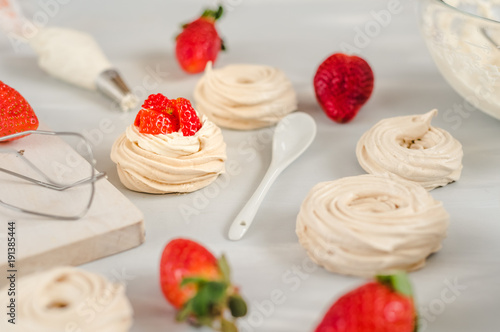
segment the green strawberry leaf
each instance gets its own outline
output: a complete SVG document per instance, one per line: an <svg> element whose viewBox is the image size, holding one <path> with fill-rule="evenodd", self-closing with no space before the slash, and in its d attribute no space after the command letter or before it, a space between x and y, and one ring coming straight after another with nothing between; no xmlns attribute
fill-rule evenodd
<svg viewBox="0 0 500 332"><path fill-rule="evenodd" d="M230 284L230 268L226 258L223 254L218 260L217 263L219 269L222 275L223 279L223 281L227 283L228 284Z"/></svg>
<svg viewBox="0 0 500 332"><path fill-rule="evenodd" d="M211 282L213 281L205 283L200 286L196 295L192 299L193 313L199 318L205 317L210 315L215 307L223 300L227 287L226 283L218 282Z"/></svg>
<svg viewBox="0 0 500 332"><path fill-rule="evenodd" d="M235 324L234 323L223 318L221 318L221 322L220 331L223 332L238 332L238 330Z"/></svg>
<svg viewBox="0 0 500 332"><path fill-rule="evenodd" d="M223 14L224 11L222 6L220 4L219 7L218 6L217 10L207 9L202 13L201 17L207 17L214 18L214 20L218 20Z"/></svg>
<svg viewBox="0 0 500 332"><path fill-rule="evenodd" d="M213 321L214 321L213 317L207 316L206 317L202 317L195 320L195 324L191 324L196 327L205 326L212 328L213 328Z"/></svg>
<svg viewBox="0 0 500 332"><path fill-rule="evenodd" d="M412 298L413 293L411 284L407 275L404 271L398 271L394 273L389 275L380 275L375 278L381 283L388 286L396 292L407 296Z"/></svg>
<svg viewBox="0 0 500 332"><path fill-rule="evenodd" d="M224 12L223 6L219 5L219 6L215 14L215 17L214 15L215 20L218 20L221 16L222 18L222 16Z"/></svg>
<svg viewBox="0 0 500 332"><path fill-rule="evenodd" d="M176 317L176 321L181 322L186 321L193 311L192 302L192 300L188 300L177 314Z"/></svg>
<svg viewBox="0 0 500 332"><path fill-rule="evenodd" d="M226 258L223 254L217 261L217 266L220 273L220 279L213 281L208 279L195 276L185 278L181 281L180 286L192 285L196 286L197 290L196 294L188 301L178 313L176 317L177 321L185 321L194 326L206 326L224 332L238 332L237 328L235 324L235 319L246 315L248 310L246 303L238 293L238 289L231 285L231 271ZM230 311L232 319L228 317Z"/></svg>
<svg viewBox="0 0 500 332"><path fill-rule="evenodd" d="M226 49L227 49L224 41L221 37L221 49L222 51L226 51Z"/></svg>
<svg viewBox="0 0 500 332"><path fill-rule="evenodd" d="M239 294L234 294L236 295L231 295L228 299L228 306L231 312L231 315L236 318L245 316L247 313L247 307L246 303L243 299Z"/></svg>
<svg viewBox="0 0 500 332"><path fill-rule="evenodd" d="M192 299L192 303L193 311L197 318L200 318L208 315L210 303L209 291L208 290L205 286L201 286L203 287L200 287L197 293Z"/></svg>
<svg viewBox="0 0 500 332"><path fill-rule="evenodd" d="M200 287L204 284L208 282L207 279L199 277L185 277L182 281L181 280L180 287L184 287L186 285L190 284L194 284Z"/></svg>
<svg viewBox="0 0 500 332"><path fill-rule="evenodd" d="M218 282L214 281L212 282L208 282L205 287L206 288L208 289L208 293L212 302L212 303L216 304L221 303L225 296L228 285L222 282Z"/></svg>

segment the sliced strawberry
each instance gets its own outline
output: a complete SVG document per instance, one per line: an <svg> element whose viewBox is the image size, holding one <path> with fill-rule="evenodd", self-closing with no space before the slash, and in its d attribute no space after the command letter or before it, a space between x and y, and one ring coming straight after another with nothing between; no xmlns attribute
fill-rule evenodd
<svg viewBox="0 0 500 332"><path fill-rule="evenodd" d="M171 100L159 93L149 96L144 103L135 120L134 125L139 128L139 132L152 135L165 134L181 131L184 136L193 136L201 127L201 122L196 112L188 99L180 98Z"/></svg>
<svg viewBox="0 0 500 332"><path fill-rule="evenodd" d="M176 37L176 56L182 69L189 73L198 73L204 70L208 61L216 62L215 61L220 50L224 50L224 46L222 40L219 36L215 26L215 21L221 17L223 12L222 6L219 6L218 10L205 10L201 17L190 23L183 25L183 31Z"/></svg>
<svg viewBox="0 0 500 332"><path fill-rule="evenodd" d="M175 109L175 106L172 100L168 99L167 97L160 93L156 94L151 94L144 102L142 106L145 109L153 111L166 111L172 115Z"/></svg>
<svg viewBox="0 0 500 332"><path fill-rule="evenodd" d="M38 128L39 122L37 117L32 108L29 104L19 92L4 83L0 81L0 137L1 137L29 130L35 130ZM23 137L23 136L12 139L13 140Z"/></svg>
<svg viewBox="0 0 500 332"><path fill-rule="evenodd" d="M318 68L314 78L314 86L317 99L324 112L333 120L340 123L344 123L351 120L355 117L359 110L368 100L373 90L374 82L374 75L368 63L363 59L357 56L351 56L340 53L331 55Z"/></svg>
<svg viewBox="0 0 500 332"><path fill-rule="evenodd" d="M150 95L145 101L142 106L143 108L137 115L134 123L139 129L140 133L156 135L161 134L166 134L178 131L180 127L178 117L174 103L161 93Z"/></svg>
<svg viewBox="0 0 500 332"><path fill-rule="evenodd" d="M195 134L201 127L201 122L196 112L192 106L189 100L182 98L177 98L175 102L177 113L179 118L180 128L184 136L191 136Z"/></svg>
<svg viewBox="0 0 500 332"><path fill-rule="evenodd" d="M138 128L140 133L156 135L161 134L166 134L179 131L179 123L178 118L173 114L169 113L165 111L158 111L142 109L139 112L136 117L134 124Z"/></svg>

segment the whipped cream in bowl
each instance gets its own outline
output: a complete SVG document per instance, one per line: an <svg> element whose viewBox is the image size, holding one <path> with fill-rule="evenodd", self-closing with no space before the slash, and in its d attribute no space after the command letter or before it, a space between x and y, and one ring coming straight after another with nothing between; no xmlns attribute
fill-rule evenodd
<svg viewBox="0 0 500 332"><path fill-rule="evenodd" d="M450 85L469 103L486 113L500 120L500 82L499 78L500 64L500 0L422 0L418 2L420 15L420 28L428 49L438 69ZM464 117L461 112L455 115ZM474 111L471 107L468 111Z"/></svg>
<svg viewBox="0 0 500 332"><path fill-rule="evenodd" d="M8 323L6 318L0 321L0 330L4 331L35 332L63 332L70 331L93 332L126 332L130 330L133 312L131 305L125 294L124 285L112 283L102 276L72 267L58 267L47 271L26 276L18 280L17 305L17 317L15 325ZM7 289L3 289L0 295L0 302L5 309L10 299ZM95 304L99 305L96 311Z"/></svg>
<svg viewBox="0 0 500 332"><path fill-rule="evenodd" d="M202 188L215 181L217 177L225 171L226 147L220 128L203 115L201 119L202 127L192 136L183 136L181 132L155 135L140 133L136 126L132 124L127 129L114 143L111 153L111 158L117 165L118 174L122 183L129 189L135 191L155 194L178 193L188 193Z"/></svg>
<svg viewBox="0 0 500 332"><path fill-rule="evenodd" d="M359 162L363 169L372 174L382 174L389 173L417 183L430 190L458 180L461 174L463 153L462 146L451 134L443 129L431 126L431 120L438 113L435 109L425 114L395 117L381 120L365 133L361 137L357 144L356 153Z"/></svg>
<svg viewBox="0 0 500 332"><path fill-rule="evenodd" d="M275 124L286 115L297 110L297 98L291 83L282 71L273 67L260 65L244 64L229 65L219 69L213 69L209 61L202 77L197 84L194 93L194 98L197 110L208 116L210 120L222 127L241 130L248 130L271 126Z"/></svg>
<svg viewBox="0 0 500 332"><path fill-rule="evenodd" d="M296 231L300 243L314 262L335 273L367 277L397 269L409 271L423 267L428 256L441 248L441 243L446 234L449 220L449 216L439 201L434 200L430 194L420 185L391 175L382 176L364 175L343 178L333 181L320 183L312 188L303 202L297 218Z"/></svg>

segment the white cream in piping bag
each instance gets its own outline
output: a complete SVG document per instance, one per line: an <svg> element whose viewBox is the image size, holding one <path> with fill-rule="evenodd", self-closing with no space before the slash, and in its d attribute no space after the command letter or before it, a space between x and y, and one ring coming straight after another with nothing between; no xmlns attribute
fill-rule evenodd
<svg viewBox="0 0 500 332"><path fill-rule="evenodd" d="M118 102L123 110L127 110L135 107L138 103L138 99L132 94L104 54L95 40L91 35L80 31L69 29L56 27L42 28L34 37L27 40L31 46L39 56L38 65L45 71L51 75L72 84L91 90L99 90L111 98Z"/></svg>
<svg viewBox="0 0 500 332"><path fill-rule="evenodd" d="M139 101L131 92L119 74L107 58L95 40L91 35L80 31L58 27L37 27L23 15L20 4L14 0L3 0L0 4L0 27L10 38L19 39L27 42L39 56L38 63L41 69L51 75L69 83L91 90L98 90L119 104L124 111L136 107Z"/></svg>
<svg viewBox="0 0 500 332"><path fill-rule="evenodd" d="M87 89L93 90L97 90L96 81L97 76L104 71L112 68L112 65L106 57L93 37L88 34L74 30L56 27L42 29L32 38L28 40L31 46L39 56L38 63L43 70L55 77L68 82Z"/></svg>

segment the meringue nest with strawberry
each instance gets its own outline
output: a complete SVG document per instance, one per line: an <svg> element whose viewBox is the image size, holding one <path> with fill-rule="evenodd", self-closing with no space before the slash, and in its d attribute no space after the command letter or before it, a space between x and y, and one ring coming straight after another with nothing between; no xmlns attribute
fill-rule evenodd
<svg viewBox="0 0 500 332"><path fill-rule="evenodd" d="M171 100L161 94L152 95L145 101L134 122L114 143L111 153L111 159L116 163L119 177L124 186L133 191L156 194L175 193L188 193L202 188L215 181L218 176L225 171L226 146L220 129L205 117L200 118L187 99L181 98Z"/></svg>

